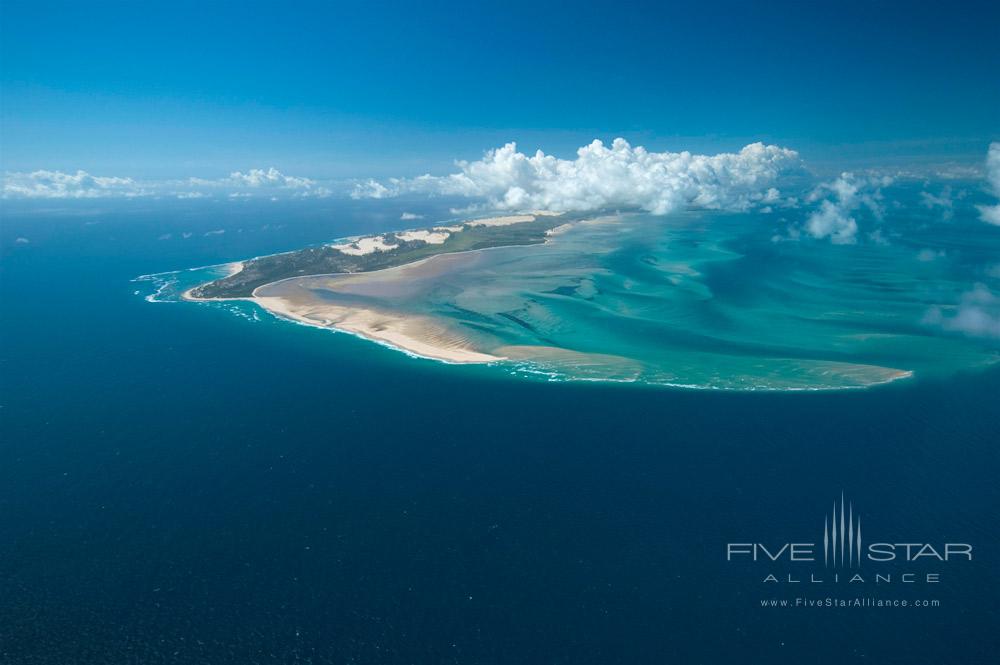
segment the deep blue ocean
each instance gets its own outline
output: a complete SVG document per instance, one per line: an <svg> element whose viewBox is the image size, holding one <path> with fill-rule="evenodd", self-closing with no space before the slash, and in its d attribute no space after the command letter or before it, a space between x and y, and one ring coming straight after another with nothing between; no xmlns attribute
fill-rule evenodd
<svg viewBox="0 0 1000 665"><path fill-rule="evenodd" d="M355 338L204 305L145 302L133 277L229 261L396 226L405 203L135 203L5 204L2 232L0 375L0 664L54 663L549 663L554 664L913 663L973 665L998 662L1000 614L1000 371L992 370L847 392L753 394L531 381L481 369L417 360ZM727 542L814 542L842 492L864 521L866 541L973 544L974 559L863 566L867 583L764 583L765 575L808 577L811 566L726 559ZM937 607L762 608L761 601L798 598L937 600ZM903 573L941 575L937 583L899 582ZM416 212L447 217L447 200ZM894 575L890 584L874 584L875 571Z"/></svg>

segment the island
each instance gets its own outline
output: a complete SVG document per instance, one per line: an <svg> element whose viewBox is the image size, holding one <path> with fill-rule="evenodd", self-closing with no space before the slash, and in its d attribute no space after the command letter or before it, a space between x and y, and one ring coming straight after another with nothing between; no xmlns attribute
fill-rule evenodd
<svg viewBox="0 0 1000 665"><path fill-rule="evenodd" d="M561 213L536 211L527 213L471 219L423 229L391 232L348 238L318 246L231 263L225 276L183 291L181 298L190 301L248 300L277 316L303 324L350 333L416 356L451 363L487 363L504 360L510 356L482 351L470 338L437 317L388 306L383 297L424 283L445 272L481 258L483 249L538 245L567 230L580 218Z"/></svg>
<svg viewBox="0 0 1000 665"><path fill-rule="evenodd" d="M284 253L259 257L232 264L234 270L227 276L190 289L183 295L190 300L211 300L251 298L258 287L295 277L315 275L348 274L383 270L411 263L437 255L507 246L539 244L574 220L570 216L546 211L535 211L530 213L474 219L426 229L384 233L379 235L349 238L341 241Z"/></svg>

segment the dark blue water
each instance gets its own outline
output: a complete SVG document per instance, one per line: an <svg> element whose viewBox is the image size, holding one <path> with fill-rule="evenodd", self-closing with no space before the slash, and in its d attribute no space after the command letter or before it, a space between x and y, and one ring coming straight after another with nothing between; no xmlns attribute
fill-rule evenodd
<svg viewBox="0 0 1000 665"><path fill-rule="evenodd" d="M147 303L135 293L135 275L231 260L385 227L400 211L371 207L160 206L76 207L46 213L8 208L3 220L0 485L0 662L7 663L936 663L993 663L1000 648L998 618L1000 373L993 371L934 382L907 381L868 391L815 394L726 394L526 381L478 369L414 360L354 338L267 320L255 323L210 306ZM893 542L972 542L973 562L917 563L883 570L941 573L941 583L801 591L760 581L783 566L725 562L726 542L816 539L835 496L852 498L870 533ZM764 609L760 600L800 596L938 599L935 608Z"/></svg>

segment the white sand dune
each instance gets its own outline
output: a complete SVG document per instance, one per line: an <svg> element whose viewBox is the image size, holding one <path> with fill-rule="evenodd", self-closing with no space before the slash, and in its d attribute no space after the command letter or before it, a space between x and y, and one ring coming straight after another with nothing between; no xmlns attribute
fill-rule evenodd
<svg viewBox="0 0 1000 665"><path fill-rule="evenodd" d="M509 215L502 216L469 220L465 223L469 226L504 226L535 221L535 215Z"/></svg>
<svg viewBox="0 0 1000 665"><path fill-rule="evenodd" d="M529 214L516 214L475 219L471 219L459 224L434 227L430 229L420 229L397 232L395 236L404 241L420 240L432 245L443 244L452 234L461 232L467 227L487 226L489 227L504 226L535 221L540 216L559 216L561 212L541 211L534 211ZM387 251L397 248L399 244L390 244L384 235L349 238L349 242L329 245L334 249L349 255L360 256L379 251Z"/></svg>
<svg viewBox="0 0 1000 665"><path fill-rule="evenodd" d="M372 237L362 237L349 243L337 244L331 245L331 247L345 254L358 256L370 254L379 251L387 251L397 248L399 244L388 244L384 236L374 236Z"/></svg>
<svg viewBox="0 0 1000 665"><path fill-rule="evenodd" d="M407 231L395 234L397 238L407 242L416 240L420 240L430 244L442 244L450 237L451 233L446 230L433 229L435 230L423 230Z"/></svg>

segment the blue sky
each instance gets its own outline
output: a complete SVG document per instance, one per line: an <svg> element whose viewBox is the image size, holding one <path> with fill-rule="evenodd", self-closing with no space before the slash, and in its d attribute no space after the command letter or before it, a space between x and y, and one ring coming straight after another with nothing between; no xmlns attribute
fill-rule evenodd
<svg viewBox="0 0 1000 665"><path fill-rule="evenodd" d="M2 167L6 172L45 169L138 177L213 177L239 170L270 167L318 178L406 176L446 170L455 158L476 159L486 150L516 139L520 149L568 156L592 139L622 137L655 150L733 151L756 140L797 149L810 163L852 167L859 163L941 161L981 162L991 140L1000 139L1000 10L996 2L918 3L697 3L697 7L658 3L394 3L30 2L7 0L2 4Z"/></svg>

